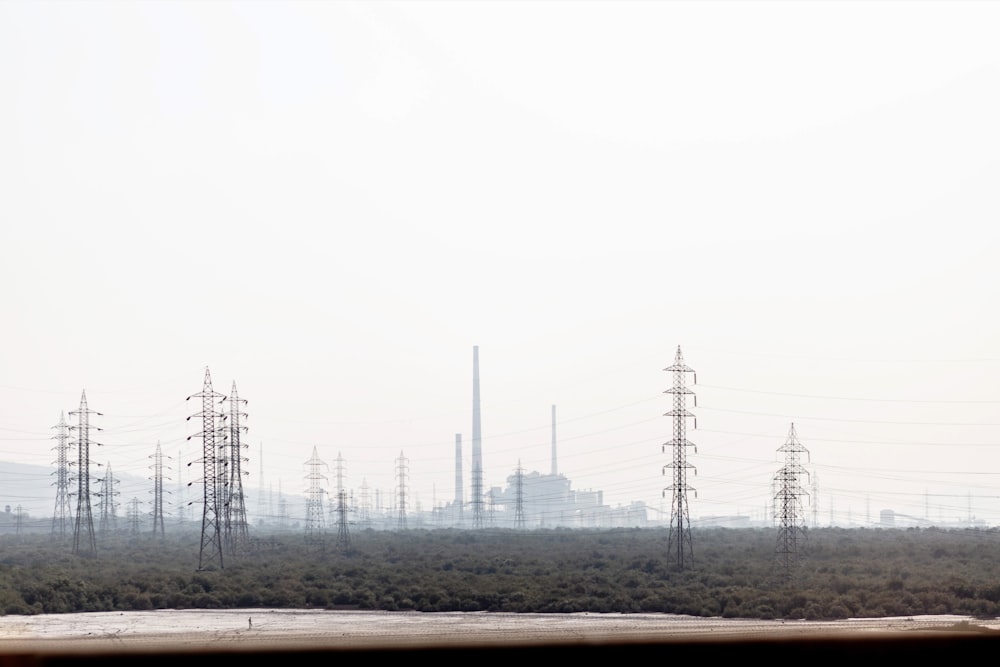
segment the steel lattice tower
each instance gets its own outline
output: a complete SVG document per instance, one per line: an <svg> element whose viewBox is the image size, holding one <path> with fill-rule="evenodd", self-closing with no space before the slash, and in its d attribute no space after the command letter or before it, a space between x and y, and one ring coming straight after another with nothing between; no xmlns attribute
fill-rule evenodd
<svg viewBox="0 0 1000 667"><path fill-rule="evenodd" d="M70 428L77 430L77 438L76 443L78 454L78 464L77 477L78 485L76 518L74 532L73 553L80 555L96 555L96 539L94 531L91 503L90 480L89 468L90 464L89 452L90 448L90 428L101 429L90 426L89 418L91 414L102 415L89 409L84 389L81 396L80 406L78 410L69 414L78 416L78 425Z"/></svg>
<svg viewBox="0 0 1000 667"><path fill-rule="evenodd" d="M102 536L106 536L108 532L113 532L117 530L117 503L114 498L118 493L115 488L116 482L113 475L112 469L109 462L106 467L106 472L103 478L100 480L102 484L102 489L99 494L100 500L100 509L99 526L98 531Z"/></svg>
<svg viewBox="0 0 1000 667"><path fill-rule="evenodd" d="M153 517L153 536L165 537L163 513L163 481L164 477L163 472L163 458L160 443L157 442L155 453L151 456L154 460L153 470L154 469L153 509L152 513Z"/></svg>
<svg viewBox="0 0 1000 667"><path fill-rule="evenodd" d="M479 365L478 346L473 346L473 413L472 436L472 495L471 500L473 529L484 528L485 520L483 504L483 471L481 437L480 389L479 380Z"/></svg>
<svg viewBox="0 0 1000 667"><path fill-rule="evenodd" d="M774 507L775 517L779 522L775 553L776 563L782 570L787 579L799 558L799 538L805 539L805 524L801 501L801 497L808 494L802 486L802 479L808 477L808 473L801 464L801 455L805 453L808 459L808 450L798 442L793 422L785 443L777 451L784 454L784 464L774 476L776 490Z"/></svg>
<svg viewBox="0 0 1000 667"><path fill-rule="evenodd" d="M363 477L360 494L360 514L359 518L361 526L364 528L370 527L371 519L371 502L369 490L366 479Z"/></svg>
<svg viewBox="0 0 1000 667"><path fill-rule="evenodd" d="M321 542L323 538L324 521L322 500L324 491L319 481L328 479L320 471L320 466L327 466L318 456L315 446L310 458L305 464L310 467L306 478L310 482L307 490L306 511L306 523L305 528L307 541Z"/></svg>
<svg viewBox="0 0 1000 667"><path fill-rule="evenodd" d="M523 505L523 469L519 459L515 475L515 490L516 494L515 511L515 528L520 530L525 528L525 519Z"/></svg>
<svg viewBox="0 0 1000 667"><path fill-rule="evenodd" d="M226 398L213 390L209 369L206 367L202 392L189 396L186 400L196 397L202 399L202 411L186 418L202 417L202 428L201 432L188 437L188 441L194 437L201 437L203 445L203 479L203 516L199 556L199 570L211 569L217 566L220 570L224 568L223 547L221 539L219 481L217 474L217 460L218 456L217 439L218 433L217 422L224 416L214 410L215 400Z"/></svg>
<svg viewBox="0 0 1000 667"><path fill-rule="evenodd" d="M241 425L241 418L248 417L247 413L240 412L240 404L247 404L246 400L239 398L235 382L233 382L230 400L229 431L228 481L227 487L228 497L225 504L227 515L227 530L226 541L231 555L235 555L249 547L249 537L245 501L242 482L242 463L245 459L240 451L249 446L242 443L242 434L248 428Z"/></svg>
<svg viewBox="0 0 1000 667"><path fill-rule="evenodd" d="M52 538L66 538L72 519L69 486L70 479L68 458L69 444L68 426L63 411L60 418L60 422L52 428L58 429L57 434L54 438L58 441L55 449L57 453L56 471L52 474L56 474L56 494L52 525Z"/></svg>
<svg viewBox="0 0 1000 667"><path fill-rule="evenodd" d="M23 541L23 528L25 511L22 506L18 505L15 509L15 532L19 543Z"/></svg>
<svg viewBox="0 0 1000 667"><path fill-rule="evenodd" d="M344 468L343 464L344 460L338 451L337 464L337 473L336 471L337 482L337 547L342 550L347 551L350 547L350 539L348 527L346 491L343 484Z"/></svg>
<svg viewBox="0 0 1000 667"><path fill-rule="evenodd" d="M696 376L693 369L684 364L680 346L678 346L673 365L663 369L673 374L673 386L664 392L673 395L673 408L664 415L673 419L673 439L662 446L665 453L668 446L672 449L672 462L663 467L663 474L667 475L667 470L671 469L672 483L663 490L664 496L669 491L672 495L672 504L668 544L668 557L677 568L682 570L687 566L693 565L693 548L691 534L687 492L695 490L687 484L687 471L695 467L687 462L687 447L696 447L687 439L686 432L687 419L695 416L686 409L686 399L688 395L694 396L694 392L685 386L686 373L692 373L696 385Z"/></svg>
<svg viewBox="0 0 1000 667"><path fill-rule="evenodd" d="M400 457L396 460L397 466L396 472L398 499L398 509L397 530L405 530L407 526L406 501L406 494L407 460L401 450Z"/></svg>
<svg viewBox="0 0 1000 667"><path fill-rule="evenodd" d="M127 513L127 518L129 522L130 529L129 527L130 536L135 539L139 534L139 506L140 502L137 497L133 497L129 502Z"/></svg>

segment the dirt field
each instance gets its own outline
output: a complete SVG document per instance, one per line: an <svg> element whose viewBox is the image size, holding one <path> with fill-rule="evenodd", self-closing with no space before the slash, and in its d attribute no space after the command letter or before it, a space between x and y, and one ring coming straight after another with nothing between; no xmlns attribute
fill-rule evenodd
<svg viewBox="0 0 1000 667"><path fill-rule="evenodd" d="M317 651L452 648L457 647L568 646L641 643L792 641L841 638L852 641L877 636L908 637L927 636L974 637L1000 635L1000 619L988 622L959 616L931 616L907 618L863 619L829 622L712 619L652 614L600 614L400 613L368 611L325 611L252 609L216 611L183 610L0 617L0 656L22 655L79 656L89 653L172 653L218 651Z"/></svg>

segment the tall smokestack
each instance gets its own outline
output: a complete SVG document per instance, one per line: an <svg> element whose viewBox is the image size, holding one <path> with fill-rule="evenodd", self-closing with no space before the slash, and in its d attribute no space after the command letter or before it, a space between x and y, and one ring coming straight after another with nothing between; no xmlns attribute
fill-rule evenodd
<svg viewBox="0 0 1000 667"><path fill-rule="evenodd" d="M484 528L483 505L482 455L481 446L481 427L478 346L473 346L473 413L472 436L472 490L473 528Z"/></svg>
<svg viewBox="0 0 1000 667"><path fill-rule="evenodd" d="M557 476L557 458L556 435L556 406L552 404L551 413L552 411L551 424L551 476Z"/></svg>
<svg viewBox="0 0 1000 667"><path fill-rule="evenodd" d="M454 500L455 514L455 519L458 524L461 524L463 520L463 510L464 500L462 458L462 437L460 433L455 435L455 496Z"/></svg>

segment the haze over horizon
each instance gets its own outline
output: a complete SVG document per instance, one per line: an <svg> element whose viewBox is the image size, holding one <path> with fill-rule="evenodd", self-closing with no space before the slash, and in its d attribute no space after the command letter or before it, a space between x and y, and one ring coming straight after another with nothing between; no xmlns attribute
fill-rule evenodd
<svg viewBox="0 0 1000 667"><path fill-rule="evenodd" d="M408 458L411 495L424 509L454 498L454 435L463 434L469 500L473 346L479 346L485 487L502 485L516 467L549 472L551 406L556 405L559 470L579 489L602 490L609 505L639 500L660 508L671 434L668 367L678 346L697 373L692 486L691 516L763 513L792 421L818 483L817 513L822 524L860 522L886 508L943 522L975 518L1000 525L1000 319L997 315L1000 183L1000 4L976 2L785 3L781 2L253 2L13 2L0 3L0 241L0 460L52 466L54 425L87 395L99 431L91 458L146 478L157 441L188 482L199 477L195 395L209 367L216 391L246 399L248 505L260 483L302 494L312 449L331 467L343 455L347 486L392 489L399 453ZM48 476L28 498L0 497L37 515L51 513L55 493Z"/></svg>

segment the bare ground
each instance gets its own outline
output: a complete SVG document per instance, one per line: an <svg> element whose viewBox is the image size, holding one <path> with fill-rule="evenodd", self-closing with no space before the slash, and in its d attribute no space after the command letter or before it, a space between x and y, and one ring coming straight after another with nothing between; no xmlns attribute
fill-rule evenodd
<svg viewBox="0 0 1000 667"><path fill-rule="evenodd" d="M834 621L771 621L704 618L655 614L588 614L436 613L400 612L247 609L241 610L163 610L147 612L112 612L0 617L0 655L78 656L90 653L201 653L209 651L341 651L467 647L589 646L635 644L830 640L839 638L854 641L875 637L914 638L920 636L978 637L1000 635L1000 620L983 621L961 616L932 616Z"/></svg>

